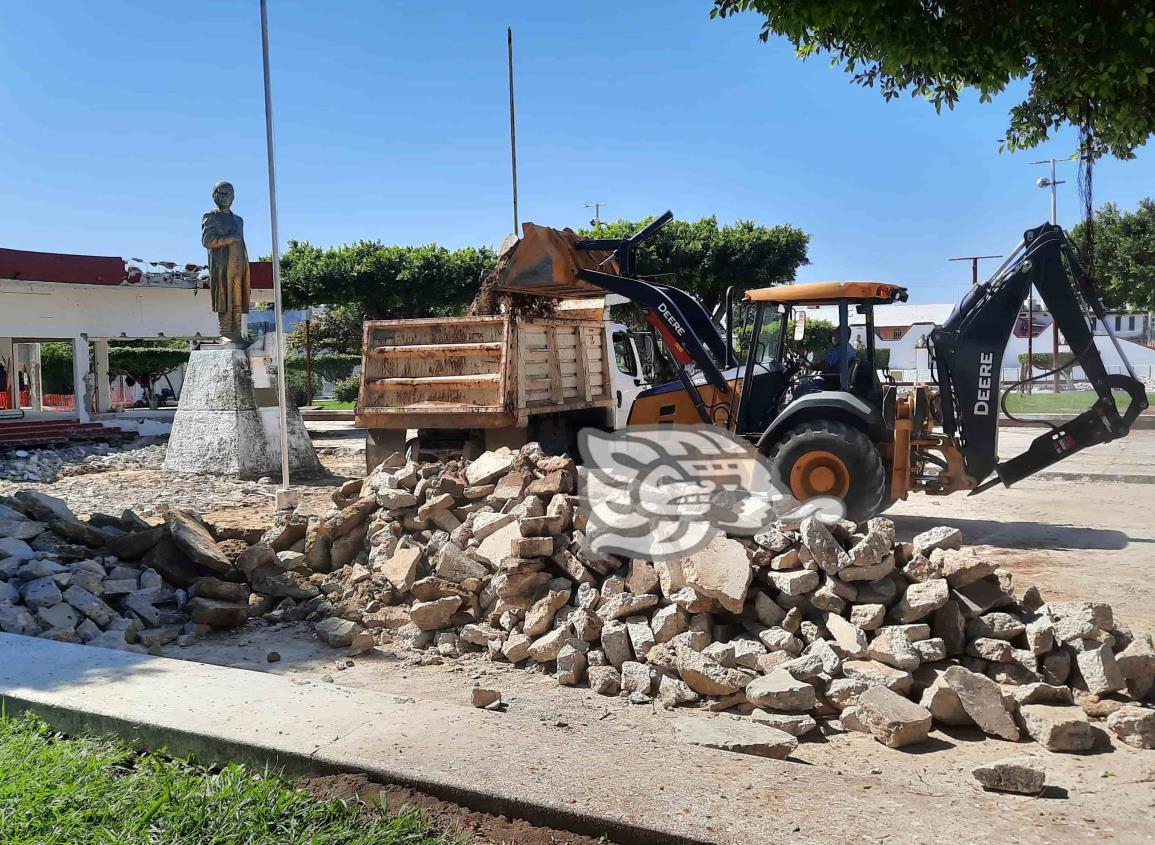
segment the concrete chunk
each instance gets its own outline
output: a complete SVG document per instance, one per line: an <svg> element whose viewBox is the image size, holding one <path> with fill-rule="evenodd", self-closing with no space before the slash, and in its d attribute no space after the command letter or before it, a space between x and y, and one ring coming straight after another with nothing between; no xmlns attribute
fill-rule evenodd
<svg viewBox="0 0 1155 845"><path fill-rule="evenodd" d="M876 686L859 695L855 713L860 721L880 743L892 748L898 748L927 741L932 722L932 713L925 708L882 686Z"/></svg>
<svg viewBox="0 0 1155 845"><path fill-rule="evenodd" d="M815 688L812 684L799 680L784 668L778 668L766 675L754 678L745 688L747 699L756 706L790 712L802 712L813 710L817 703Z"/></svg>
<svg viewBox="0 0 1155 845"><path fill-rule="evenodd" d="M722 718L705 718L688 716L677 719L674 724L675 735L681 742L722 750L784 760L798 745L797 738L783 731L765 725Z"/></svg>
<svg viewBox="0 0 1155 845"><path fill-rule="evenodd" d="M1107 718L1107 727L1123 742L1133 747L1143 749L1155 749L1155 709L1129 704L1118 709Z"/></svg>
<svg viewBox="0 0 1155 845"><path fill-rule="evenodd" d="M748 559L745 547L737 541L720 535L699 552L681 561L682 574L688 585L693 587L699 594L715 599L727 610L733 613L741 613L745 602L746 592L752 579L753 571Z"/></svg>
<svg viewBox="0 0 1155 845"><path fill-rule="evenodd" d="M1009 758L977 766L972 771L972 775L986 790L1031 795L1039 794L1044 788L1046 775L1044 769L1033 758Z"/></svg>
<svg viewBox="0 0 1155 845"><path fill-rule="evenodd" d="M1007 707L998 684L986 677L959 666L952 666L945 671L944 680L958 696L964 710L985 733L1013 741L1018 741L1020 737L1019 729Z"/></svg>
<svg viewBox="0 0 1155 845"><path fill-rule="evenodd" d="M1026 732L1029 736L1049 751L1060 752L1080 752L1089 750L1093 747L1095 739L1093 730L1082 708L1070 706L1066 707L1042 704L1029 704L1020 707L1020 717Z"/></svg>

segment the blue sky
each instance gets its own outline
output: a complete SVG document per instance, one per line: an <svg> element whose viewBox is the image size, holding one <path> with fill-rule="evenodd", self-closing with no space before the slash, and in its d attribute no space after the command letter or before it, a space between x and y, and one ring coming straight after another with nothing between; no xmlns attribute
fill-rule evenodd
<svg viewBox="0 0 1155 845"><path fill-rule="evenodd" d="M585 202L604 201L604 218L639 217L671 208L682 219L705 215L797 224L811 234L811 264L799 274L802 279L879 279L910 285L913 301L953 302L969 279L969 264L947 262L948 256L1004 252L1049 214L1049 195L1033 183L1046 170L1029 162L1074 151L1073 132L1037 150L1013 155L996 151L1015 92L984 106L972 100L941 116L921 100L886 102L819 58L799 63L786 42L759 43L754 15L712 22L708 0L635 0L631 2L406 2L270 0L281 236L331 245L370 237L396 243L498 244L511 227L504 27L513 26L516 42L521 220L576 227L590 218ZM200 262L199 215L211 206L210 185L223 177L234 182L252 254L269 251L257 0L58 0L6 4L0 35L0 167L0 247ZM1144 150L1134 162L1104 161L1096 171L1096 199L1131 207L1155 189L1155 150ZM1060 223L1077 222L1076 166L1061 166Z"/></svg>

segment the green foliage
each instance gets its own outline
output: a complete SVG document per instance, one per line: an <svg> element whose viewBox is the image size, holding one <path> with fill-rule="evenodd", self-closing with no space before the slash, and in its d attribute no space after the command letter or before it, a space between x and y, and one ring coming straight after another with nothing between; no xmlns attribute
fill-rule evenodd
<svg viewBox="0 0 1155 845"><path fill-rule="evenodd" d="M337 353L351 353L360 354L363 338L363 323L366 318L364 309L356 304L339 304L314 313L309 323L309 338L313 351L326 350ZM297 322L287 335L288 348L303 353L305 347L304 322Z"/></svg>
<svg viewBox="0 0 1155 845"><path fill-rule="evenodd" d="M360 383L360 378L357 376L351 376L338 382L335 387L333 392L334 398L339 402L345 403L350 402L356 402L359 393Z"/></svg>
<svg viewBox="0 0 1155 845"><path fill-rule="evenodd" d="M672 220L638 248L638 274L659 283L669 284L696 294L709 312L724 301L726 287L734 285L739 293L751 288L765 287L793 280L799 267L808 263L807 252L809 236L799 228L786 224L767 227L745 219L719 226L716 216L710 216L694 221ZM617 238L633 234L654 218L638 221L620 220L602 225L596 230L583 230L579 233L587 237Z"/></svg>
<svg viewBox="0 0 1155 845"><path fill-rule="evenodd" d="M415 811L384 815L357 803L314 798L274 772L258 773L235 763L212 769L153 753L138 754L129 744L116 740L64 737L31 715L0 720L0 843L213 843L217 845L274 845L288 842L315 845L448 845L448 841L436 835Z"/></svg>
<svg viewBox="0 0 1155 845"><path fill-rule="evenodd" d="M155 380L176 369L187 362L190 354L186 344L181 344L186 348L129 347L109 348L109 375L129 375L147 389Z"/></svg>
<svg viewBox="0 0 1155 845"><path fill-rule="evenodd" d="M1155 201L1145 197L1134 212L1121 211L1114 203L1108 203L1096 212L1093 224L1093 251L1096 282L1108 308L1114 310L1155 311ZM1087 223L1080 223L1071 233L1076 243L1085 244L1088 233Z"/></svg>
<svg viewBox="0 0 1155 845"><path fill-rule="evenodd" d="M799 344L793 341L795 324L793 320L788 323L787 332L787 345L806 355L813 365L821 362L825 355L835 346L837 334L837 325L831 321L818 319L807 319L805 326L803 339Z"/></svg>
<svg viewBox="0 0 1155 845"><path fill-rule="evenodd" d="M889 369L891 354L891 349L887 348L882 348L876 347L875 352L875 369L884 370Z"/></svg>
<svg viewBox="0 0 1155 845"><path fill-rule="evenodd" d="M305 405L308 400L306 377L303 370L288 370L285 377L286 397L286 403L299 407ZM319 385L315 380L314 387L314 392Z"/></svg>
<svg viewBox="0 0 1155 845"><path fill-rule="evenodd" d="M787 37L801 59L825 52L861 86L878 88L887 101L906 91L931 102L937 110L953 107L965 87L975 89L984 103L1019 80L1030 80L1025 99L1012 108L1004 145L1011 150L1038 146L1062 126L1093 124L1094 141L1086 152L1094 158L1108 152L1125 159L1155 131L1155 4L1127 2L1087 2L1083 0L975 0L965 3L928 3L905 0L714 0L711 17L725 17L749 10L764 18L759 38L766 42L771 35Z"/></svg>
<svg viewBox="0 0 1155 845"><path fill-rule="evenodd" d="M48 342L41 345L41 379L42 389L45 394L74 394L73 375L73 347L71 342Z"/></svg>
<svg viewBox="0 0 1155 845"><path fill-rule="evenodd" d="M1034 369L1049 371L1055 368L1054 359L1051 352L1035 352L1030 358ZM1074 359L1072 352L1060 351L1057 359L1059 367L1064 367ZM1021 373L1024 378L1027 374L1028 353L1020 353L1018 357Z"/></svg>
<svg viewBox="0 0 1155 845"><path fill-rule="evenodd" d="M353 353L320 353L312 355L312 365L314 388L318 387L322 380L331 381L339 381L349 376L353 369L361 364L361 355ZM285 367L289 372L306 373L306 359L304 355L294 354L285 357Z"/></svg>
<svg viewBox="0 0 1155 845"><path fill-rule="evenodd" d="M286 306L293 307L339 304L358 308L367 319L406 318L461 314L475 294L481 274L494 266L495 256L491 249L469 247L452 251L435 244L419 246L390 246L377 241L363 241L338 247L323 248L301 241L290 241L288 250L282 257L282 272Z"/></svg>

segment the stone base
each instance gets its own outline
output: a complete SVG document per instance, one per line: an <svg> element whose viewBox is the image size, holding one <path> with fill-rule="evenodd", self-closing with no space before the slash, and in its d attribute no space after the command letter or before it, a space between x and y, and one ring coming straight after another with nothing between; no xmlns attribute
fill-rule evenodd
<svg viewBox="0 0 1155 845"><path fill-rule="evenodd" d="M182 473L238 476L248 478L279 476L281 472L279 414L277 406L267 407L270 390L254 388L253 372L245 349L223 347L199 349L191 353L164 463L164 469ZM290 471L316 475L321 467L297 407L289 406L287 423L289 442Z"/></svg>

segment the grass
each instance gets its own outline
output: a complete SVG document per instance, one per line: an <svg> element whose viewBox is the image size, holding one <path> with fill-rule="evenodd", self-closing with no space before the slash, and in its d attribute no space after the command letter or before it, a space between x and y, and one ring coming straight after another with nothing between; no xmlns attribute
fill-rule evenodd
<svg viewBox="0 0 1155 845"><path fill-rule="evenodd" d="M337 400L319 400L314 402L312 406L323 410L352 410L355 406L355 402L351 401L347 402L341 402Z"/></svg>
<svg viewBox="0 0 1155 845"><path fill-rule="evenodd" d="M1058 393L1041 393L1037 392L1027 395L1011 394L1007 399L1007 406L1011 413L1047 413L1076 415L1091 407L1096 397L1095 391L1062 391ZM1115 398L1120 411L1124 411L1129 400L1126 393L1115 391Z"/></svg>
<svg viewBox="0 0 1155 845"><path fill-rule="evenodd" d="M290 842L311 845L447 845L449 841L434 835L416 811L387 816L336 800L319 801L275 774L256 772L236 764L210 769L156 753L137 754L124 741L61 736L35 717L25 715L14 718L0 718L0 844L9 845L279 845Z"/></svg>

